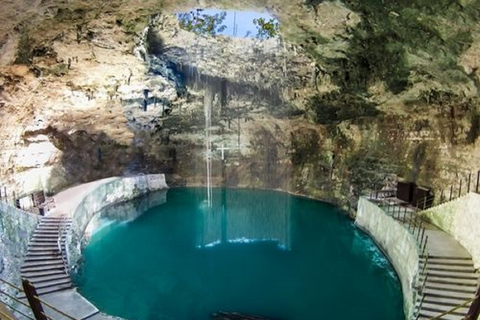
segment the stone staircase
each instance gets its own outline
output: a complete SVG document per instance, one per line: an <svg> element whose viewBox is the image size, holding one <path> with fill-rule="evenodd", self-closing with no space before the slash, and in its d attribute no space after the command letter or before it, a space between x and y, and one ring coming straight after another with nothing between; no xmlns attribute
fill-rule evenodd
<svg viewBox="0 0 480 320"><path fill-rule="evenodd" d="M430 319L452 309L464 303L470 299L474 298L478 284L478 275L475 271L471 257L459 256L428 256L428 260L426 266L426 270L420 274L420 280L422 284L426 277L423 302L421 305L418 319ZM442 319L451 320L464 319L471 303L468 303L466 306L459 308L451 313L442 317ZM421 263L422 265L427 257L421 257Z"/></svg>
<svg viewBox="0 0 480 320"><path fill-rule="evenodd" d="M28 252L21 269L21 277L28 280L33 283L37 290L38 296L71 288L72 284L70 277L67 273L63 255L59 250L58 241L61 234L62 240L62 245L68 231L72 222L70 218L60 217L43 217L36 229L28 247Z"/></svg>
<svg viewBox="0 0 480 320"><path fill-rule="evenodd" d="M424 320L435 318L475 297L477 288L480 284L479 273L475 269L470 253L451 236L437 227L421 219L414 210L397 207L392 210L384 206L384 210L414 235L421 233L423 228L428 240L425 255L419 255L420 266L419 282L424 288L423 295L419 295L416 302L415 310L419 316L415 319ZM440 318L447 320L464 320L472 303L469 303Z"/></svg>

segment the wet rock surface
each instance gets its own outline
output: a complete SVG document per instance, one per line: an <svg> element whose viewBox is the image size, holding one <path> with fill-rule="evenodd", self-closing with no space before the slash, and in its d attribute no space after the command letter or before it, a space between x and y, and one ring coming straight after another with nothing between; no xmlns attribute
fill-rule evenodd
<svg viewBox="0 0 480 320"><path fill-rule="evenodd" d="M13 29L13 20L1 26L10 32L1 43L3 68L0 77L1 153L0 158L2 183L27 192L40 186L53 193L70 185L114 175L165 172L174 184L206 184L206 156L212 159L212 183L233 186L277 188L343 203L351 196L401 177L439 189L475 170L479 161L477 79L478 20L473 11L477 1L465 2L460 8L432 6L431 10L404 3L379 6L373 1L359 4L316 1L283 3L269 0L269 9L280 21L281 38L268 40L199 36L180 28L169 2L162 11L145 3L146 12L131 3L129 9L114 1L107 7L97 8L87 1L82 6L72 2L67 7L37 3L29 9L43 12L30 21L37 31L25 27ZM212 149L206 152L206 100L211 116L208 132Z"/></svg>

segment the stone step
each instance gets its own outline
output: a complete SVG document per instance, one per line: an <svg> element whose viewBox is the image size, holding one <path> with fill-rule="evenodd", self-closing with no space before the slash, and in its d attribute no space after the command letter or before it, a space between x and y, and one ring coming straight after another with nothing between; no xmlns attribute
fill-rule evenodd
<svg viewBox="0 0 480 320"><path fill-rule="evenodd" d="M22 272L22 277L25 278L29 279L31 278L47 276L56 275L62 274L65 275L65 270L63 269L50 269L52 270L36 271L28 271Z"/></svg>
<svg viewBox="0 0 480 320"><path fill-rule="evenodd" d="M55 240L59 238L58 235L44 234L37 234L32 237L31 241L38 240L44 240L53 239ZM66 237L66 235L63 235L62 238L65 239Z"/></svg>
<svg viewBox="0 0 480 320"><path fill-rule="evenodd" d="M57 252L52 252L48 251L44 252L45 251L29 251L27 257L27 259L31 257L61 257L61 254L56 251Z"/></svg>
<svg viewBox="0 0 480 320"><path fill-rule="evenodd" d="M460 305L466 302L474 297L474 295L452 297L447 295L435 294L426 293L425 295L424 302L426 302L440 304L453 307Z"/></svg>
<svg viewBox="0 0 480 320"><path fill-rule="evenodd" d="M441 271L450 272L467 273L474 274L476 269L472 266L459 266L439 265L434 265L428 264L427 266L427 270L430 271Z"/></svg>
<svg viewBox="0 0 480 320"><path fill-rule="evenodd" d="M57 231L57 232L61 229L57 226L43 226L39 225L36 229L35 231L37 232L50 231Z"/></svg>
<svg viewBox="0 0 480 320"><path fill-rule="evenodd" d="M71 282L70 278L62 278L64 279L53 280L35 283L37 282L34 282L34 285L37 290L40 289L45 288L62 285L68 284L68 285L72 286L72 282Z"/></svg>
<svg viewBox="0 0 480 320"><path fill-rule="evenodd" d="M441 312L437 312L428 310L421 310L418 318L420 320L429 320L432 318L441 314ZM442 317L442 320L463 320L464 316L458 315L453 315L449 314Z"/></svg>
<svg viewBox="0 0 480 320"><path fill-rule="evenodd" d="M28 261L23 264L21 268L21 270L32 267L36 267L43 266L53 265L61 263L63 263L63 260L60 258L55 258L57 259L40 260L32 261Z"/></svg>
<svg viewBox="0 0 480 320"><path fill-rule="evenodd" d="M50 244L52 245L40 243L30 243L28 247L30 248L27 250L31 250L38 251L43 249L44 250L58 250L58 246L55 244Z"/></svg>
<svg viewBox="0 0 480 320"><path fill-rule="evenodd" d="M59 291L71 288L72 286L71 282L70 284L63 284L52 286L45 288L41 288L37 290L37 294L40 295L42 295Z"/></svg>
<svg viewBox="0 0 480 320"><path fill-rule="evenodd" d="M429 261L438 260L454 260L463 261L468 260L466 261L471 261L473 260L469 257L457 256L458 257L452 256L443 256L433 255L429 255L428 258ZM422 255L421 254L420 259L425 259L426 256Z"/></svg>
<svg viewBox="0 0 480 320"><path fill-rule="evenodd" d="M41 232L37 230L35 230L33 236L42 235L57 235L57 237L59 233L58 230L42 230Z"/></svg>
<svg viewBox="0 0 480 320"><path fill-rule="evenodd" d="M64 270L65 267L64 266L63 262L60 263L45 265L36 266L22 267L21 271L23 275L24 271L25 273L33 271L37 271L42 272L40 271L59 270Z"/></svg>
<svg viewBox="0 0 480 320"><path fill-rule="evenodd" d="M72 224L71 222L67 223L58 223L44 222L40 222L37 226L37 228L47 229L50 228L58 229L59 228L70 228L71 224Z"/></svg>
<svg viewBox="0 0 480 320"><path fill-rule="evenodd" d="M30 243L30 244L34 243L35 244L44 244L42 245L48 244L46 245L50 244L54 245L58 243L58 238L56 237L54 238L43 238L37 239L39 238L33 238Z"/></svg>
<svg viewBox="0 0 480 320"><path fill-rule="evenodd" d="M438 277L456 279L464 279L468 280L472 279L476 281L477 279L478 281L478 276L477 274L469 273L456 272L444 271L435 271L427 270L426 273L427 274L429 278L432 277ZM424 275L425 273L421 273L421 275Z"/></svg>
<svg viewBox="0 0 480 320"><path fill-rule="evenodd" d="M37 256L39 255L30 256L30 255L25 258L24 263L33 262L49 261L51 260L60 259L63 257L60 255L45 255Z"/></svg>
<svg viewBox="0 0 480 320"><path fill-rule="evenodd" d="M427 302L423 301L422 308L421 312L427 311L436 312L440 314L444 312L449 311L454 307L452 306L447 305L432 303ZM451 312L451 314L465 317L467 315L468 311L468 307L463 307Z"/></svg>
<svg viewBox="0 0 480 320"><path fill-rule="evenodd" d="M70 276L69 276L63 272L59 272L59 273L48 275L44 275L32 277L27 278L31 281L31 282L36 284L39 283L56 280L69 279L70 281Z"/></svg>
<svg viewBox="0 0 480 320"><path fill-rule="evenodd" d="M428 260L427 261L428 265L434 265L453 266L457 266L474 267L473 262L472 260L461 260L441 259L436 259L434 260L430 259ZM420 264L424 264L425 259L420 259Z"/></svg>
<svg viewBox="0 0 480 320"><path fill-rule="evenodd" d="M477 285L477 280L475 279L461 279L445 277L439 276L441 277L429 275L427 279L427 286L431 283L444 284L451 284L461 286L476 287ZM423 275L420 275L420 281L423 281L424 277Z"/></svg>
<svg viewBox="0 0 480 320"><path fill-rule="evenodd" d="M442 291L446 293L446 294L451 293L457 293L472 294L476 293L475 286L465 286L448 284L428 283L425 287L425 291L433 293L435 291Z"/></svg>

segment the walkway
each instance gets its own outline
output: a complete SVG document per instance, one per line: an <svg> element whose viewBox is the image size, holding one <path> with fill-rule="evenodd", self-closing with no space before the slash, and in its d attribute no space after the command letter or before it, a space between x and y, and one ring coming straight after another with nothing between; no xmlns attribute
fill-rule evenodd
<svg viewBox="0 0 480 320"><path fill-rule="evenodd" d="M445 232L430 225L430 229L425 231L428 236L428 258L425 271L421 275L420 280L423 282L426 276L424 299L420 309L419 319L429 319L450 310L466 301L475 297L476 289L478 285L478 274L474 268L473 262L469 254L455 239ZM454 320L458 319L462 319L467 315L470 304L465 307L460 308L448 315L445 315L442 319ZM427 257L421 256L421 266Z"/></svg>
<svg viewBox="0 0 480 320"><path fill-rule="evenodd" d="M21 275L23 279L27 279L34 284L41 299L57 308L73 318L80 320L107 320L118 319L100 313L96 307L77 292L73 287L66 262L65 251L65 239L72 222L71 217L75 209L86 195L101 185L117 178L107 178L71 188L61 192L54 196L55 208L46 213L38 225L29 244L27 255L21 269ZM48 316L56 320L68 320L70 319L46 307L45 310Z"/></svg>
<svg viewBox="0 0 480 320"><path fill-rule="evenodd" d="M419 296L416 306L420 320L425 320L433 318L475 297L476 290L479 283L479 274L475 269L471 256L465 248L461 245L450 235L434 225L419 219L414 210L399 206L399 200L394 198L387 198L382 201L394 206L393 210L386 211L394 218L401 223L415 235L421 232L419 228L425 228L425 234L428 238L426 254L420 256L420 283L424 285L423 297ZM470 307L470 303L466 306L458 309L450 314L444 316L440 319L453 320L460 320L465 318Z"/></svg>

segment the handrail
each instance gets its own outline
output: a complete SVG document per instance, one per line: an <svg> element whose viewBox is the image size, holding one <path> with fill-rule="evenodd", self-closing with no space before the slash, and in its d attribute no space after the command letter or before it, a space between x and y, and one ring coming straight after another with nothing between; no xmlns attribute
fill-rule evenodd
<svg viewBox="0 0 480 320"><path fill-rule="evenodd" d="M43 305L44 305L49 308L66 318L72 320L79 320L62 311L50 304L43 300L39 297L35 295L33 298L38 301ZM31 306L22 301L15 297L11 296L11 295L6 293L2 290L0 290L0 293L4 294L11 299L31 309ZM3 279L0 278L0 282L1 282L15 289L20 292L25 292L24 290ZM25 314L21 311L9 305L5 305L8 307L26 317L31 320L36 320L33 318ZM55 320L55 319L49 316L46 316L48 319Z"/></svg>
<svg viewBox="0 0 480 320"><path fill-rule="evenodd" d="M450 314L459 309L466 306L467 305L477 299L480 298L480 296L476 296L476 297L470 299L461 304L456 306L453 308L447 311L446 311L439 315L429 319L430 320L436 320L444 318L442 317L449 314ZM469 319L467 318L463 318L462 320Z"/></svg>
<svg viewBox="0 0 480 320"><path fill-rule="evenodd" d="M0 290L0 293L3 294L14 301L31 309L30 305L29 305L15 297L9 294L2 290ZM25 292L22 289L5 280L0 278L0 282L3 283L19 292ZM7 307L31 320L35 320L35 319L10 305L6 304L4 305L7 306Z"/></svg>
<svg viewBox="0 0 480 320"><path fill-rule="evenodd" d="M1 319L3 319L4 318L8 320L14 320L16 319L12 318L7 314L3 312L2 311L0 308L0 316L3 316L1 317L0 318Z"/></svg>
<svg viewBox="0 0 480 320"><path fill-rule="evenodd" d="M58 250L61 256L66 274L68 274L68 267L67 254L67 249L64 250L63 248L66 247L65 242L63 239L63 235L66 229L66 224L67 216L64 215L62 220L59 224L58 229L58 238L57 240Z"/></svg>
<svg viewBox="0 0 480 320"><path fill-rule="evenodd" d="M56 312L65 317L71 320L79 320L75 318L60 310L43 300L38 297L39 296L34 296L35 299L40 302L44 305ZM53 318L48 317L51 319Z"/></svg>

